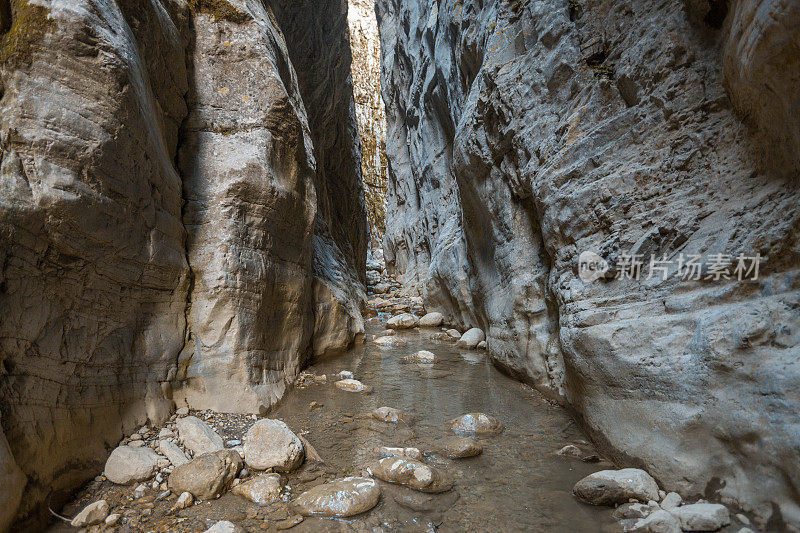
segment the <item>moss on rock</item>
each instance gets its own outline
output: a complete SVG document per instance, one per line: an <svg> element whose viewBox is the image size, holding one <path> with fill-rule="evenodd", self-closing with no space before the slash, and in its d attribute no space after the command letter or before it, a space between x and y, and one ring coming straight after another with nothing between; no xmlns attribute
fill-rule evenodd
<svg viewBox="0 0 800 533"><path fill-rule="evenodd" d="M189 7L193 13L205 13L213 16L216 22L224 20L238 24L241 24L253 19L250 15L238 9L225 0L189 0Z"/></svg>
<svg viewBox="0 0 800 533"><path fill-rule="evenodd" d="M10 0L10 7L11 20L9 30L0 37L0 64L6 67L16 68L22 65L31 63L34 51L47 33L55 27L55 20L49 17L50 10L43 6L31 3L26 0Z"/></svg>

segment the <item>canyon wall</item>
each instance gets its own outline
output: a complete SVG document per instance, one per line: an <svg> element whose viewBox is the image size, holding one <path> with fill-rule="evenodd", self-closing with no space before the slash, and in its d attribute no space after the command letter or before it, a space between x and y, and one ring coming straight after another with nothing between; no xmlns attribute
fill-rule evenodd
<svg viewBox="0 0 800 533"><path fill-rule="evenodd" d="M43 502L57 508L64 495L100 471L110 449L140 424L161 422L177 404L223 411L264 412L279 399L288 383L312 357L343 349L364 333L360 311L367 235L352 98L346 87L327 98L306 94L279 21L268 2L235 0L12 0L0 8L0 110L0 311L0 472L6 481L0 514L0 531L15 519L32 528L46 513ZM313 37L337 59L317 79L333 87L349 76L346 14L332 21L322 9L302 12L304 24L329 27ZM342 10L343 2L331 0L329 11Z"/></svg>
<svg viewBox="0 0 800 533"><path fill-rule="evenodd" d="M800 377L800 143L800 4L786 0L755 0L670 2L605 0L486 1L476 0L378 0L376 4L382 42L384 98L388 122L389 195L384 246L389 269L424 299L427 311L442 311L453 325L485 329L490 357L500 367L570 407L595 441L618 463L646 468L666 487L687 496L711 496L754 513L764 526L800 528L800 395L795 385ZM714 274L718 253L728 257L733 275L738 256L762 257L757 281ZM578 256L586 250L599 255L609 269L595 282L580 276ZM684 279L680 261L693 257L703 266L698 279ZM627 276L632 254L645 263L639 280ZM648 271L650 256L667 261L665 270Z"/></svg>

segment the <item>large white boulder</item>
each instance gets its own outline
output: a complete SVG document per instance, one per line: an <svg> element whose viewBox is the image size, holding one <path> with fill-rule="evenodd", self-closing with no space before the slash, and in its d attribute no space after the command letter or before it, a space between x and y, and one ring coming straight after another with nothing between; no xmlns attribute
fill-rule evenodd
<svg viewBox="0 0 800 533"><path fill-rule="evenodd" d="M213 429L204 422L198 418L193 416L186 416L188 417L179 418L176 422L180 438L185 446L191 450L196 455L215 452L224 449L223 440Z"/></svg>
<svg viewBox="0 0 800 533"><path fill-rule="evenodd" d="M134 447L122 445L112 451L105 464L104 475L115 484L125 485L146 480L155 475L157 468L159 456L151 449L147 447Z"/></svg>
<svg viewBox="0 0 800 533"><path fill-rule="evenodd" d="M436 312L430 312L423 316L419 321L419 326L424 327L437 327L441 325L444 321L444 317L442 313Z"/></svg>
<svg viewBox="0 0 800 533"><path fill-rule="evenodd" d="M612 505L626 503L632 498L644 502L652 500L658 500L659 496L657 482L644 470L633 468L627 468L618 470L604 470L589 475L578 481L572 491L578 499L586 503L597 505Z"/></svg>
<svg viewBox="0 0 800 533"><path fill-rule="evenodd" d="M248 466L256 470L264 470L272 468L278 471L290 472L302 464L304 457L304 449L301 441L288 427L285 423L279 420L267 419L260 419L248 431L244 440L245 461Z"/></svg>
<svg viewBox="0 0 800 533"><path fill-rule="evenodd" d="M485 333L479 328L471 328L464 333L457 342L456 345L463 348L473 349L477 347L480 342L485 341Z"/></svg>

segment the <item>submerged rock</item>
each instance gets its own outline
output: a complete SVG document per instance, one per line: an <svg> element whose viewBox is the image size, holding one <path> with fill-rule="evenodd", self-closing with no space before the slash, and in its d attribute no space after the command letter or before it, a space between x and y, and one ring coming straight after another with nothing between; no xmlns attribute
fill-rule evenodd
<svg viewBox="0 0 800 533"><path fill-rule="evenodd" d="M466 434L491 436L499 434L503 430L503 426L501 422L495 418L482 413L469 413L450 421L450 427L456 434Z"/></svg>
<svg viewBox="0 0 800 533"><path fill-rule="evenodd" d="M485 333L479 328L471 328L462 335L456 344L459 347L471 349L476 348L479 343L486 340Z"/></svg>
<svg viewBox="0 0 800 533"><path fill-rule="evenodd" d="M422 455L421 451L417 448L413 447L390 447L384 446L379 448L378 452L381 456L388 457L405 457L413 459L421 459Z"/></svg>
<svg viewBox="0 0 800 533"><path fill-rule="evenodd" d="M408 356L403 357L400 361L403 363L407 363L430 364L436 362L437 358L431 351L421 350L417 352Z"/></svg>
<svg viewBox="0 0 800 533"><path fill-rule="evenodd" d="M74 517L70 523L72 527L80 528L102 523L109 514L110 508L106 500L100 500L85 507Z"/></svg>
<svg viewBox="0 0 800 533"><path fill-rule="evenodd" d="M184 445L196 455L210 453L224 449L223 441L221 437L209 426L205 422L194 416L186 416L188 417L179 418L176 423L180 438Z"/></svg>
<svg viewBox="0 0 800 533"><path fill-rule="evenodd" d="M458 437L448 437L444 443L443 451L449 458L464 458L473 457L481 454L483 449L479 444L470 438Z"/></svg>
<svg viewBox="0 0 800 533"><path fill-rule="evenodd" d="M157 454L149 448L143 447L119 446L111 453L106 462L103 474L113 483L123 485L146 480L153 476L156 472L159 458Z"/></svg>
<svg viewBox="0 0 800 533"><path fill-rule="evenodd" d="M449 329L445 331L445 332L451 339L456 340L460 339L461 335L461 334L458 330L454 329Z"/></svg>
<svg viewBox="0 0 800 533"><path fill-rule="evenodd" d="M237 452L230 450L221 450L216 452L200 455L190 462L184 465L175 468L169 477L168 482L169 488L176 494L187 492L191 493L195 498L204 499L211 499L220 495L228 489L242 466L242 460Z"/></svg>
<svg viewBox="0 0 800 533"><path fill-rule="evenodd" d="M405 346L409 343L407 340L396 336L381 336L373 340L373 343L380 346L387 346L385 347L394 346Z"/></svg>
<svg viewBox="0 0 800 533"><path fill-rule="evenodd" d="M441 325L444 321L444 317L442 313L436 312L430 312L425 315L419 319L419 326L424 327L437 327Z"/></svg>
<svg viewBox="0 0 800 533"><path fill-rule="evenodd" d="M408 329L416 327L419 325L419 319L415 315L408 313L403 313L403 314L392 317L387 321L387 328L398 330L399 329Z"/></svg>
<svg viewBox="0 0 800 533"><path fill-rule="evenodd" d="M395 408L385 407L380 407L371 412L370 415L373 419L384 422L397 424L398 423L407 423L411 421L413 417L409 414Z"/></svg>
<svg viewBox="0 0 800 533"><path fill-rule="evenodd" d="M243 533L244 531L242 528L229 521L218 521L211 527L204 531L204 533Z"/></svg>
<svg viewBox="0 0 800 533"><path fill-rule="evenodd" d="M443 492L452 489L453 481L443 471L415 460L398 457L388 457L380 460L369 467L368 472L373 476L384 481L403 485L422 492L431 493Z"/></svg>
<svg viewBox="0 0 800 533"><path fill-rule="evenodd" d="M267 473L258 475L233 487L232 492L249 500L260 505L265 505L279 499L283 484L281 475L276 473Z"/></svg>
<svg viewBox="0 0 800 533"><path fill-rule="evenodd" d="M364 384L358 380L352 379L346 379L335 382L335 386L340 389L349 392L354 392L367 393L372 391L372 387Z"/></svg>
<svg viewBox="0 0 800 533"><path fill-rule="evenodd" d="M293 503L293 507L301 514L307 516L318 515L322 516L343 517L353 516L372 509L379 501L381 492L377 483L372 479L361 477L347 477L313 487L300 495Z"/></svg>
<svg viewBox="0 0 800 533"><path fill-rule="evenodd" d="M279 420L261 419L254 424L247 432L244 445L245 461L249 467L258 470L265 470L271 467L277 471L288 472L294 470L302 464L304 456L304 450L302 442L288 427L285 423Z"/></svg>
<svg viewBox="0 0 800 533"><path fill-rule="evenodd" d="M645 471L633 468L628 468L619 470L605 470L594 473L578 481L572 491L578 499L586 503L597 505L612 505L626 503L632 498L644 502L658 499L658 486L654 479Z"/></svg>

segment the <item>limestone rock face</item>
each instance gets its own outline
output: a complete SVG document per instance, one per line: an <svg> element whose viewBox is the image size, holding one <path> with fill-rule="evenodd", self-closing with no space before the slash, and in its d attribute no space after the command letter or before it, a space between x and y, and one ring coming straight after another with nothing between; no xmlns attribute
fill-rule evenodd
<svg viewBox="0 0 800 533"><path fill-rule="evenodd" d="M148 421L162 423L176 402L197 409L262 413L276 402L302 366L314 356L345 348L361 335L366 230L357 133L354 121L344 3L332 1L309 4L230 0L223 14L186 0L31 0L11 2L11 38L3 40L0 113L0 310L0 401L11 460L32 483L17 510L15 491L2 516L15 515L21 528L36 529L48 515L41 504L50 492L69 492L101 471L113 443ZM289 50L286 38L306 34L305 44L326 53L309 65L304 50Z"/></svg>
<svg viewBox="0 0 800 533"><path fill-rule="evenodd" d="M0 531L6 531L10 526L14 518L14 514L20 502L27 481L24 475L15 461L5 437L0 429L0 478L4 480L4 489L0 494Z"/></svg>
<svg viewBox="0 0 800 533"><path fill-rule="evenodd" d="M496 364L574 409L608 455L623 464L644 465L666 489L697 497L711 487L751 511L800 527L800 504L790 480L800 477L800 434L795 430L800 393L793 385L800 377L800 270L800 192L795 181L800 163L798 69L800 3L755 0L617 3L613 0L514 2L463 0L377 0L383 63L383 95L387 108L387 152L390 168L385 256L388 269L458 328L480 327L489 339L489 354ZM764 256L758 281L684 280L676 272L680 254L699 255L708 268L713 254ZM624 269L624 253L673 260L665 278L643 265L641 280L616 278ZM585 281L579 274L579 255L586 250L598 254L609 266L600 279Z"/></svg>

